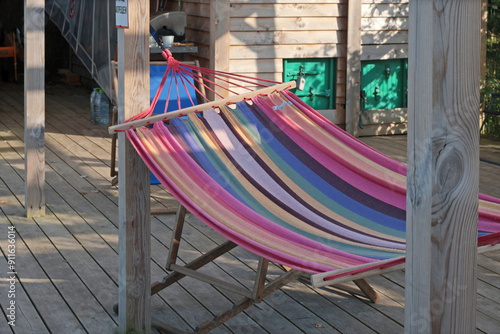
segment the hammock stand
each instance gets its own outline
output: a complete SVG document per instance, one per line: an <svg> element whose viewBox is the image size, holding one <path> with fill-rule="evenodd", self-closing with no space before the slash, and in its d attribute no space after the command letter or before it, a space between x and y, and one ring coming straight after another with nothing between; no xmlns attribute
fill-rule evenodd
<svg viewBox="0 0 500 334"><path fill-rule="evenodd" d="M222 244L184 266L176 264L177 256L180 244L186 209L183 204L179 204L176 216L176 223L169 249L167 264L167 270L172 270L171 274L163 278L162 282L157 282L152 285L151 293L154 294L171 285L186 276L192 277L243 296L243 298L234 304L232 308L215 316L213 320L204 323L197 327L196 332L202 333L207 332L231 318L254 304L259 302L268 295L307 273L300 269L292 269L271 282L265 284L269 259L261 255L253 290L248 290L195 271L239 245L233 241L228 241ZM311 283L315 287L337 284L348 281L353 281L360 289L364 295L374 302L378 300L378 295L363 279L369 276L376 275L404 268L405 256L400 256L374 262L354 265L343 269L316 273L311 276ZM228 104L249 99L294 87L295 83L291 82L269 87L232 97L160 115L151 116L156 99L153 100L152 107L125 123L108 128L110 133L125 131L131 140L133 130L145 126L150 126L157 122L167 121L180 116L189 115L213 108L222 108ZM495 232L478 238L479 252L500 249L500 241L499 230L496 226ZM500 201L483 195L480 199L487 208L483 210L490 221L498 223L500 219ZM166 332L179 332L157 319L154 319L155 327ZM219 80L230 74L198 69L203 74L212 74ZM178 64L167 52L165 57L174 70ZM204 81L217 85L214 80L204 79Z"/></svg>

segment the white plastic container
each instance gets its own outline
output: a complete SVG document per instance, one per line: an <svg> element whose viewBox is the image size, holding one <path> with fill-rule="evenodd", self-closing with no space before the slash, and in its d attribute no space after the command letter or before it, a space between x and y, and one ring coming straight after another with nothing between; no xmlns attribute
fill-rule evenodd
<svg viewBox="0 0 500 334"><path fill-rule="evenodd" d="M174 36L172 35L165 35L167 36L162 36L162 40L164 47L171 47L173 46Z"/></svg>

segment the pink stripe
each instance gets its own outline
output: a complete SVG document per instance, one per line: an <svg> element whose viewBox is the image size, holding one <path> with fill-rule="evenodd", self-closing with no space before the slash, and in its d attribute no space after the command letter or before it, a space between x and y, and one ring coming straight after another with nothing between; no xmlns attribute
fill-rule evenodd
<svg viewBox="0 0 500 334"><path fill-rule="evenodd" d="M218 113L212 110L204 111L204 117L207 122L216 135L218 139L228 152L247 174L260 184L265 185L267 190L274 196L294 209L304 217L327 229L344 237L363 243L393 249L403 249L404 246L399 243L380 239L371 235L364 235L356 230L351 230L335 224L316 214L311 211L298 201L285 190L271 177L267 173L255 160L248 152L238 140L222 119Z"/></svg>
<svg viewBox="0 0 500 334"><path fill-rule="evenodd" d="M132 130L128 130L126 135L146 164L154 174L173 196L192 213L196 215L199 219L219 233L232 241L254 253L276 262L301 270L311 272L322 272L334 269L333 268L317 264L279 252L264 245L257 244L252 240L233 231L227 228L209 215L194 202L185 195L168 177L164 172L150 156L138 137Z"/></svg>
<svg viewBox="0 0 500 334"><path fill-rule="evenodd" d="M379 184L373 183L368 173L362 172L364 178L360 175L345 167L336 159L340 158L333 153L335 152L328 152L332 155L328 155L324 152L329 150L319 143L313 138L303 131L298 130L294 123L285 116L274 110L269 106L269 102L266 103L264 99L258 97L252 99L271 119L274 123L296 143L300 146L312 156L326 168L343 179L345 181L375 198L402 209L406 208L406 198L402 194L392 190L395 186L386 182L387 187L384 187ZM318 147L323 147L325 150L319 150Z"/></svg>
<svg viewBox="0 0 500 334"><path fill-rule="evenodd" d="M406 176L407 170L407 166L375 150L339 128L307 105L292 93L288 91L283 91L284 95L307 116L333 136L341 141L348 146L362 154L366 157L382 166L400 174ZM480 206L479 209L479 230L495 232L500 229L500 224L491 221L498 221L500 218L499 216L486 213ZM479 194L479 199L495 203L500 204L500 199L484 194Z"/></svg>
<svg viewBox="0 0 500 334"><path fill-rule="evenodd" d="M406 175L406 165L391 158L381 153L344 131L306 104L295 95L289 91L283 91L283 93L289 100L293 101L294 105L299 108L302 112L322 128L349 147L355 150L371 160L392 171L402 175Z"/></svg>
<svg viewBox="0 0 500 334"><path fill-rule="evenodd" d="M263 217L237 200L218 184L214 182L210 184L210 189L216 198L216 203L223 205L225 209L230 211L244 219L250 224L268 232L292 242L298 245L302 245L309 248L315 253L319 252L328 257L332 257L332 254L338 255L343 258L347 257L351 258L354 262L370 262L369 258L340 251L334 248L326 246L287 229ZM189 177L202 187L207 187L207 180L211 180L210 176L194 162L170 133L166 127L160 126L155 126L154 130L161 141L163 145L171 145L172 149L175 153L173 157L184 171L189 171Z"/></svg>
<svg viewBox="0 0 500 334"><path fill-rule="evenodd" d="M348 169L381 186L403 194L406 192L406 185L402 185L391 177L391 173L386 170L374 168L380 165L374 161L368 159L360 154L356 155L351 152L358 152L351 149L339 141L336 144L323 142L321 138L325 135L318 126L307 121L302 113L298 113L292 107L286 106L283 110L287 112L283 112L274 111L278 115L286 114L286 120L290 124L296 124L305 131L300 132L305 139L322 152L336 161ZM275 105L281 105L285 100L279 95L275 93L269 95L265 101L271 108ZM401 177L398 173L396 177Z"/></svg>
<svg viewBox="0 0 500 334"><path fill-rule="evenodd" d="M233 231L229 230L223 225L214 219L192 201L183 194L181 190L170 181L163 170L149 157L145 148L140 148L135 140L134 145L147 164L162 183L164 183L168 190L185 205L188 209L193 208L193 212L208 225L212 227L220 233L251 251L281 263L289 265L295 268L299 269L297 262L302 263L300 270L305 270L313 272L321 272L327 270L332 270L326 266L312 262L308 264L309 268L304 268L304 263L308 262L291 255L273 250L252 240ZM315 242L299 235L295 235L291 232L279 226L276 227L282 231L272 235L267 232L262 236L268 239L270 237L283 239L283 242L297 251L300 249L302 254L306 254L312 259L319 255L327 257L348 267L349 266L374 261L373 259L361 257L334 249ZM172 147L164 147L165 152L170 151L173 158L178 153L185 153L184 151L178 152L172 151ZM314 246L309 247L295 241L303 239ZM246 206L239 204L239 208L235 211L248 210ZM128 137L131 137L131 141L135 138L140 144L140 140L134 133ZM190 174L185 177L195 177L199 171L205 172L201 170ZM267 222L268 221L250 211L253 214L261 221ZM286 240L287 236L291 236L291 240ZM186 166L178 166L182 169ZM219 204L215 200L214 205ZM273 222L268 222L273 226ZM277 239L272 242L276 243Z"/></svg>

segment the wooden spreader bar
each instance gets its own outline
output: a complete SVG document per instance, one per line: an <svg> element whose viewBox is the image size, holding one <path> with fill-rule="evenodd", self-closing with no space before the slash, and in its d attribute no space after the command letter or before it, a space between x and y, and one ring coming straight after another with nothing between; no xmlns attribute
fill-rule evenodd
<svg viewBox="0 0 500 334"><path fill-rule="evenodd" d="M237 102L254 97L261 94L265 95L277 91L288 89L296 88L296 81L291 81L289 82L275 85L243 94L237 95L227 98L194 106L171 112L161 114L157 114L149 117L112 126L108 128L108 132L112 134L130 129L134 129L143 126L160 121L178 117L185 114L198 112L221 106L230 103Z"/></svg>

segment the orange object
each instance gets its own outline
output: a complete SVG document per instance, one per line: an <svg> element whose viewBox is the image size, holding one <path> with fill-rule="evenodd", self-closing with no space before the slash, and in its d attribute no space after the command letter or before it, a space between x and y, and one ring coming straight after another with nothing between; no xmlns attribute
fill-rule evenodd
<svg viewBox="0 0 500 334"><path fill-rule="evenodd" d="M12 33L12 38L13 36L12 43L14 45L5 47L0 47L0 58L13 58L14 60L15 80L17 83L17 65L16 44L16 40L15 35L16 34Z"/></svg>

